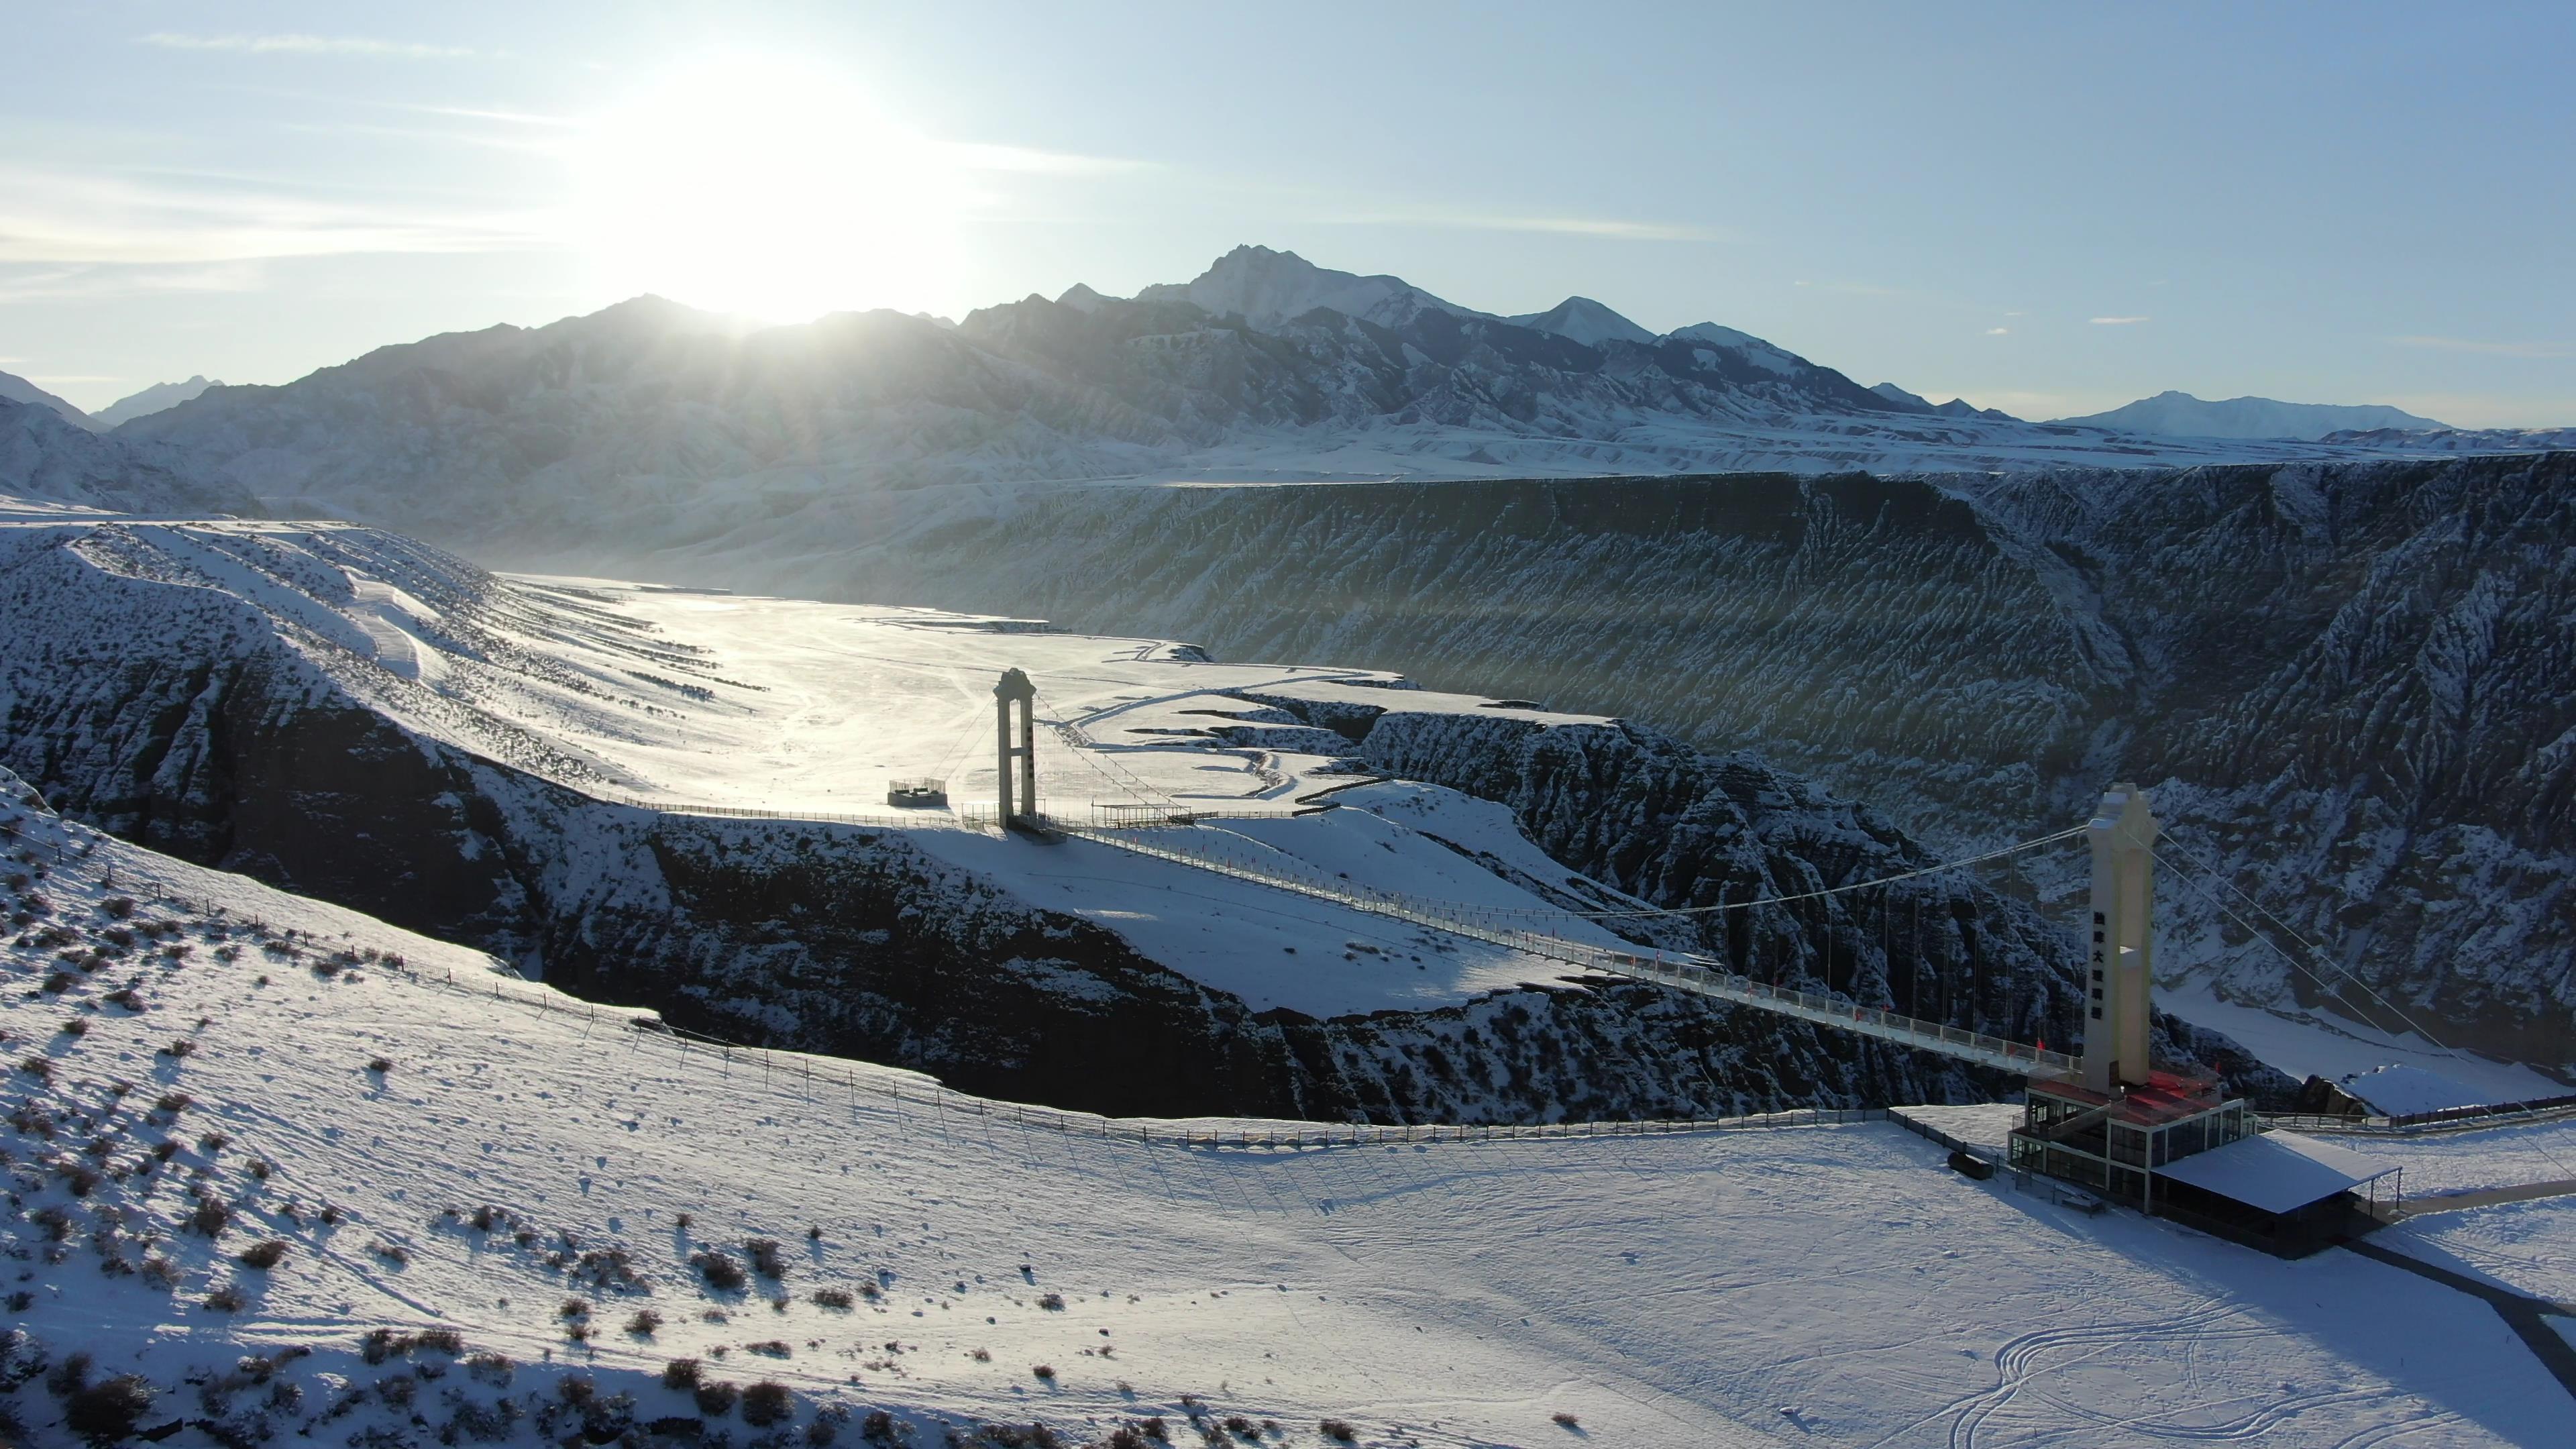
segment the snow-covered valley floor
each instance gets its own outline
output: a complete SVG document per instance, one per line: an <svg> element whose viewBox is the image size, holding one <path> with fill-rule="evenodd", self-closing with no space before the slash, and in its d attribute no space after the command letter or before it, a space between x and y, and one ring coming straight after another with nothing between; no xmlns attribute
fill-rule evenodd
<svg viewBox="0 0 2576 1449"><path fill-rule="evenodd" d="M2328 1445L2563 1443L2569 1400L2483 1303L2338 1251L2291 1264L2121 1212L2089 1217L1945 1170L1938 1149L1891 1124L1647 1137L1220 1151L1031 1129L806 1077L790 1055L707 1054L610 1012L545 1011L476 988L484 958L130 846L10 804L11 905L26 912L7 955L11 1294L11 1380L86 1350L90 1383L144 1374L138 1425L188 1421L171 1441L508 1442L637 1436L803 1442L817 1423L937 1445L950 1425L1021 1425L996 1443L1093 1442L1159 1417L1172 1441L1326 1445L1328 1419L1369 1445L2146 1444L2186 1438ZM783 1386L791 1417L763 1427L662 1382L676 1358L710 1384ZM64 1442L66 1399L29 1378L4 1399L35 1443ZM2564 1237L2565 1201L2519 1205L2514 1238ZM710 1284L699 1255L730 1265L741 1288ZM775 1242L776 1278L759 1273L751 1240ZM2419 1143L2479 1155L2481 1133ZM259 1269L239 1255L272 1241L284 1256Z"/></svg>

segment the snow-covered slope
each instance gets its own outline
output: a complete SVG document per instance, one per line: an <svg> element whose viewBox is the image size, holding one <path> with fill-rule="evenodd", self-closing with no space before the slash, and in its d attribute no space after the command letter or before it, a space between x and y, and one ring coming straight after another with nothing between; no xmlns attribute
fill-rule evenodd
<svg viewBox="0 0 2576 1449"><path fill-rule="evenodd" d="M222 385L199 374L177 383L157 383L119 400L93 415L92 421L99 427L112 428L132 419L166 409L199 396L209 388Z"/></svg>
<svg viewBox="0 0 2576 1449"><path fill-rule="evenodd" d="M0 372L0 401L46 409L63 419L85 428L96 427L94 421L79 408L65 400L42 389L25 379L6 372Z"/></svg>
<svg viewBox="0 0 2576 1449"><path fill-rule="evenodd" d="M2373 430L2446 430L2448 425L2385 405L2338 405L2291 403L2249 396L2208 402L2183 392L2170 390L2099 414L2055 420L2064 425L2111 429L2148 435L2248 439L2323 439L2332 434Z"/></svg>
<svg viewBox="0 0 2576 1449"><path fill-rule="evenodd" d="M29 504L140 514L227 512L257 517L260 507L240 487L193 467L189 459L166 448L106 437L39 406L0 399L0 513Z"/></svg>
<svg viewBox="0 0 2576 1449"><path fill-rule="evenodd" d="M910 1074L788 1054L717 1050L490 971L483 959L65 825L0 776L7 905L22 913L5 998L10 1328L0 1338L12 1438L62 1444L105 1422L181 1444L687 1442L1005 1446L1230 1442L1312 1449L1602 1442L1676 1449L1814 1441L1909 1446L2076 1439L2108 1448L2220 1436L2320 1447L2415 1435L2463 1446L2546 1444L2565 1422L2566 1396L2481 1300L2344 1253L2292 1264L2122 1212L2093 1217L1946 1170L1940 1149L1888 1122L1662 1135L1329 1143L1335 1129L1298 1123L1101 1121L954 1095ZM2560 1291L2570 1212L2547 1200L2409 1223L2381 1241L2529 1292ZM2410 1144L2409 1175L2481 1186L2526 1165L2471 1134ZM1189 1147L1187 1134L1283 1146Z"/></svg>

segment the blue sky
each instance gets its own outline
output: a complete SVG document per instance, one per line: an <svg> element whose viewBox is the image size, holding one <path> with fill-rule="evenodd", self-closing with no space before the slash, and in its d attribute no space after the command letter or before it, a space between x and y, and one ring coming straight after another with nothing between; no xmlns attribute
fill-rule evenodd
<svg viewBox="0 0 2576 1449"><path fill-rule="evenodd" d="M1332 6L593 6L523 3L431 7L121 4L10 7L11 79L0 99L0 364L87 406L197 371L235 382L280 382L392 341L588 311L640 290L783 318L875 304L950 314L1083 281L1112 294L1190 276L1239 241L1292 249L1325 266L1396 274L1465 305L1518 313L1584 293L1658 330L1709 319L1752 332L1855 376L2046 418L2162 391L2395 404L2463 425L2576 424L2575 7L2221 6Z"/></svg>

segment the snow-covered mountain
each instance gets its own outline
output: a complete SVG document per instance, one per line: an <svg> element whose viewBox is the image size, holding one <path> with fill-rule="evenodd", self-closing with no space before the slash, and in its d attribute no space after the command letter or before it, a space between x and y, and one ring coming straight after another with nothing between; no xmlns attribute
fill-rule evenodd
<svg viewBox="0 0 2576 1449"><path fill-rule="evenodd" d="M2100 414L2057 419L2062 425L2104 428L2149 435L2244 439L2325 439L2331 434L2377 430L2445 430L2448 425L2385 405L2339 405L2292 403L2249 396L2209 402L2183 392L2170 390Z"/></svg>
<svg viewBox="0 0 2576 1449"><path fill-rule="evenodd" d="M99 427L112 428L132 419L165 409L198 396L210 387L221 386L200 374L178 383L158 383L119 400L92 416L92 421Z"/></svg>
<svg viewBox="0 0 2576 1449"><path fill-rule="evenodd" d="M1995 470L2386 455L2379 439L2337 444L2187 439L2038 424L1893 398L1741 331L1702 323L1645 343L1608 337L1594 344L1453 306L1397 279L1326 271L1289 254L1244 247L1192 282L1118 300L1084 288L980 310L955 326L889 312L839 315L802 326L754 329L648 297L536 329L501 327L392 346L280 387L225 387L124 425L119 435L172 443L288 512L360 518L513 562L613 540L639 557L700 546L789 513L828 530L835 510L886 489L1125 478L1200 481L1658 474L1756 469Z"/></svg>
<svg viewBox="0 0 2576 1449"><path fill-rule="evenodd" d="M71 403L38 387L26 379L0 370L0 401L48 409L61 418L83 427L97 426L88 415Z"/></svg>
<svg viewBox="0 0 2576 1449"><path fill-rule="evenodd" d="M10 500L138 514L210 514L261 515L257 503L235 484L192 467L192 460L170 449L102 435L43 406L0 400L0 508Z"/></svg>
<svg viewBox="0 0 2576 1449"><path fill-rule="evenodd" d="M1871 386L1870 391L1905 407L1946 416L1983 418L1998 421L2017 421L2013 416L1998 409L1980 409L1962 399L1954 398L1949 402L1936 405L1924 397L1891 383L1882 383Z"/></svg>
<svg viewBox="0 0 2576 1449"><path fill-rule="evenodd" d="M1514 324L1568 338L1591 347L1607 341L1619 341L1644 345L1656 342L1656 335L1597 301L1575 295L1544 312L1510 317Z"/></svg>
<svg viewBox="0 0 2576 1449"><path fill-rule="evenodd" d="M1492 315L1455 305L1390 275L1364 276L1318 267L1295 253L1244 244L1219 259L1190 283L1149 285L1137 294L1137 302L1185 301L1217 319L1240 317L1259 329L1274 329L1321 308L1380 327L1404 327L1428 309L1464 318L1488 318Z"/></svg>

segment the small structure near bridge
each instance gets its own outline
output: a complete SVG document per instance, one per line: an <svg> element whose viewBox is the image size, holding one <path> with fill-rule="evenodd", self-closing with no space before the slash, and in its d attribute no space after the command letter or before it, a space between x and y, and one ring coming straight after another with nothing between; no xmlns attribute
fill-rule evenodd
<svg viewBox="0 0 2576 1449"><path fill-rule="evenodd" d="M2142 789L2116 783L2088 826L2094 861L2087 996L2087 1031L2078 1077L2030 1077L2022 1124L2009 1134L2007 1156L2013 1169L2071 1182L2116 1201L2286 1256L2300 1256L2379 1225L2378 1183L2398 1168L2313 1138L2259 1128L2243 1099L2227 1096L2218 1080L2197 1070L2152 1065L2147 1047L2152 983L2153 844L2159 827Z"/></svg>
<svg viewBox="0 0 2576 1449"><path fill-rule="evenodd" d="M946 808L949 803L945 780L932 778L892 779L887 789L886 804L898 808Z"/></svg>

